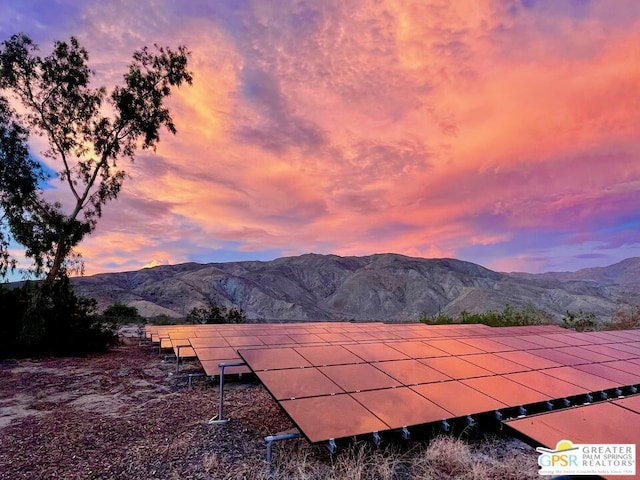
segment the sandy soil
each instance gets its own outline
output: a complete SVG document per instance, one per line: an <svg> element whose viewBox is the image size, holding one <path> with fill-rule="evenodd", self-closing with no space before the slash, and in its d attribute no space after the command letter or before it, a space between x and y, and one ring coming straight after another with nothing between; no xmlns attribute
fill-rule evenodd
<svg viewBox="0 0 640 480"><path fill-rule="evenodd" d="M254 381L230 382L225 392L225 416L232 419L227 425L209 426L206 421L217 413L218 389L207 380L199 379L189 389L184 379L173 374L174 364L162 362L159 352L130 343L106 354L80 358L7 361L0 363L0 479L179 479L252 478L246 472L264 467L265 444L262 439L267 435L289 430L294 427L264 389ZM520 449L535 474L534 450L522 445L510 443L509 448ZM321 462L329 464L333 461L323 447L314 447L308 451ZM303 439L276 446L280 452L289 448L309 449Z"/></svg>

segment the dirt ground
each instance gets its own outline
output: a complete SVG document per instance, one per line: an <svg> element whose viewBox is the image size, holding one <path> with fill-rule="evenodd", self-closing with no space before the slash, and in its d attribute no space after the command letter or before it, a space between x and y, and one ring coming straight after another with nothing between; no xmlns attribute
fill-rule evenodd
<svg viewBox="0 0 640 480"><path fill-rule="evenodd" d="M137 342L130 342L108 353L84 358L56 358L0 362L0 480L79 479L189 479L256 478L258 471L263 478L303 478L294 473L279 475L269 474L265 466L265 436L292 429L293 425L262 387L250 379L229 382L225 391L225 417L232 419L225 425L209 425L206 421L218 412L218 388L200 377L188 388L184 377L173 374L175 364L163 361L157 350L138 346ZM309 447L304 439L280 443L274 448L279 459L290 451L324 465L329 473L336 460L322 447ZM499 446L518 456L519 469L527 472L513 478L536 478L535 453L529 446L509 440ZM414 478L410 475L392 474L388 478ZM479 455L487 456L487 446L479 449ZM197 371L196 365L186 365L186 371ZM341 478L334 470L330 477Z"/></svg>

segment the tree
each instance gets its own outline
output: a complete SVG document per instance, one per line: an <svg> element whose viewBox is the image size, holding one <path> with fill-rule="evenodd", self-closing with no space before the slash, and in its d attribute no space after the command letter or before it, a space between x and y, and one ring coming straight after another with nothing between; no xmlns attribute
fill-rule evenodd
<svg viewBox="0 0 640 480"><path fill-rule="evenodd" d="M210 302L204 307L195 307L186 315L186 323L205 324L218 324L243 323L246 321L246 317L242 309L238 309L235 307L231 307L228 311L225 306L218 306L215 302Z"/></svg>
<svg viewBox="0 0 640 480"><path fill-rule="evenodd" d="M160 127L164 126L173 134L176 130L165 102L173 87L192 82L192 75L187 69L189 51L183 45L176 50L157 47L153 53L146 47L133 54L133 60L124 76L124 85L114 87L109 96L105 87L92 88L89 83L94 74L87 66L89 55L73 36L69 42L56 41L52 53L45 57L37 56L38 47L26 34L18 34L3 42L0 51L0 276L16 265L8 251L11 239L25 246L25 255L33 260L35 273L45 277L45 285L65 276L67 269L76 258L74 249L85 236L93 232L106 204L117 198L127 174L118 161L124 158L133 161L137 150L156 148ZM57 172L50 176L40 162L30 156L27 147L30 133L44 137L49 145L42 154L49 165L56 165ZM53 175L65 184L72 200L66 209L61 202L48 199L45 190L46 183Z"/></svg>
<svg viewBox="0 0 640 480"><path fill-rule="evenodd" d="M105 309L102 314L102 317L116 321L117 323L138 322L136 323L144 322L144 318L140 314L136 307L119 303L115 303Z"/></svg>

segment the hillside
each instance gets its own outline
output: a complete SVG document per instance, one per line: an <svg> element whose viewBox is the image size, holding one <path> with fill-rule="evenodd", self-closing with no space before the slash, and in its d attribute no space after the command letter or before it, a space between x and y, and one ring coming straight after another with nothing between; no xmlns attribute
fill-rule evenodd
<svg viewBox="0 0 640 480"><path fill-rule="evenodd" d="M475 264L453 259L429 259L408 257L396 254L382 254L363 257L342 257L334 255L307 254L264 262L256 261L201 264L192 263L156 267L130 272L103 274L73 279L76 290L80 295L96 298L101 309L117 302L136 306L143 316L165 315L182 317L192 309L209 301L242 308L249 318L313 320L329 319L348 320L414 320L422 313L433 314L440 312L454 315L462 311L477 312L502 309L507 305L519 306L530 305L560 315L567 311L584 310L608 317L619 303L640 303L640 258L629 259L609 267L586 269L571 273L509 274L495 272Z"/></svg>

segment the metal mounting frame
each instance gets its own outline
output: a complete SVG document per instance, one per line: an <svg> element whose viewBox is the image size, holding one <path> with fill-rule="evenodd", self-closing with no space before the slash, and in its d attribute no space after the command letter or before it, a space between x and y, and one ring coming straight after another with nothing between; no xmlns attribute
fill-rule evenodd
<svg viewBox="0 0 640 480"><path fill-rule="evenodd" d="M293 439L297 439L303 436L297 431L286 432L273 435L266 436L264 439L266 446L266 461L269 466L272 461L272 451L274 442Z"/></svg>
<svg viewBox="0 0 640 480"><path fill-rule="evenodd" d="M222 424L226 423L230 420L223 417L224 390L224 370L226 367L239 366L243 366L247 364L241 360L237 362L229 362L221 363L218 365L220 369L219 399L219 405L218 414L210 419L207 424Z"/></svg>

